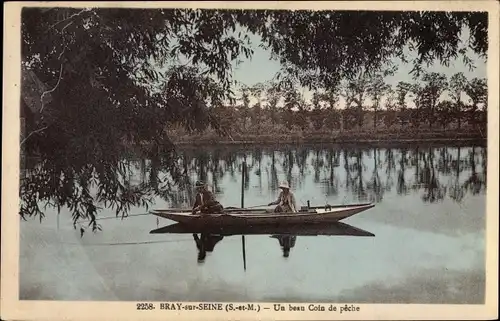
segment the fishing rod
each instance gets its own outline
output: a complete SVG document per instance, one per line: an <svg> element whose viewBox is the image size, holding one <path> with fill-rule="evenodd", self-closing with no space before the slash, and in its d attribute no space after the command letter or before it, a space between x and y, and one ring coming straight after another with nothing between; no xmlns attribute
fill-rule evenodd
<svg viewBox="0 0 500 321"><path fill-rule="evenodd" d="M96 218L95 221L100 220L119 219L124 219L124 218L140 216L153 215L150 213L141 213L139 214L131 214L124 216L113 216ZM258 205L247 207L246 206L247 209L260 207L267 206L267 204L262 204L264 205ZM193 210L189 209L175 209L176 211L183 212L190 212ZM239 208L233 207L229 207L226 209L230 210L234 209L235 210L242 210ZM77 221L80 223L85 222L85 220L81 220L83 221Z"/></svg>
<svg viewBox="0 0 500 321"><path fill-rule="evenodd" d="M124 216L116 216L102 217L94 219L97 221L100 220L117 219L121 219L123 220L125 218L137 216L152 215L151 213L142 213L138 214L131 214ZM78 221L78 223L82 223L87 221L85 220L80 220L82 221Z"/></svg>

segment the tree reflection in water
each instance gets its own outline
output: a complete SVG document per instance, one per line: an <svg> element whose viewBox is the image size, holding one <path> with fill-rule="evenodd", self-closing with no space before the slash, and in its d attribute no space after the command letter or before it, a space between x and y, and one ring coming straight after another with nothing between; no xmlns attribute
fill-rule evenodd
<svg viewBox="0 0 500 321"><path fill-rule="evenodd" d="M472 146L474 147L416 147L412 149L406 148L362 148L352 149L303 147L274 150L259 149L247 152L247 158L253 160L248 163L246 176L248 180L255 179L255 186L249 183L244 187L247 191L251 185L261 191L267 186L269 193L276 194L280 177L289 180L296 189L300 189L307 177L311 176L314 183L320 185L327 197L338 197L341 187L355 200L381 202L385 193L395 187L397 194L404 195L410 192L421 193L422 201L431 203L442 201L447 197L459 203L467 193L476 194L485 192L486 184L486 151L484 147ZM241 164L243 156L228 149L206 150L207 155L217 154L224 170L213 176L219 180L227 175L237 182L241 173ZM483 166L481 172L477 171L479 161ZM445 184L447 176L454 178ZM181 157L194 157L183 153ZM193 167L191 171L202 171ZM413 172L413 179L407 175ZM209 172L214 169L207 168Z"/></svg>
<svg viewBox="0 0 500 321"><path fill-rule="evenodd" d="M80 173L73 175L68 170L63 177L57 169L58 165L24 158L21 179L22 210L25 215L43 215L43 201L54 207L68 207L72 213L82 213L89 208L96 214L101 207L111 207L125 212L132 206L147 206L159 199L166 201L173 207L190 207L194 195L193 184L196 180L205 180L219 196L231 188L230 184L239 184L242 174L242 162L246 157L245 190L254 189L273 195L277 194L279 180L288 179L296 191L301 189L309 178L321 187L321 191L332 201L341 202L339 194L347 195L354 201L383 201L385 194L395 186L397 194L419 193L423 202L439 202L447 198L459 203L467 194L474 195L485 193L487 171L487 152L484 146L458 147L431 147L427 146L394 148L341 148L337 146L273 148L223 147L194 149L190 148L179 148L174 158L170 153L155 151L141 157L126 157L109 172L109 166L104 167L94 164L90 167L79 164ZM99 190L98 180L106 182L106 190ZM317 195L307 195L314 200ZM85 168L93 168L86 173Z"/></svg>

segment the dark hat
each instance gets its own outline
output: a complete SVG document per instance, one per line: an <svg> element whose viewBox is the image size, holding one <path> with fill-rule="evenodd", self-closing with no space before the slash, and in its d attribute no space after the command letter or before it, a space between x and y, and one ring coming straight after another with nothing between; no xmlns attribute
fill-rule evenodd
<svg viewBox="0 0 500 321"><path fill-rule="evenodd" d="M196 189L197 188L206 186L205 185L204 182L200 181L197 181L195 184Z"/></svg>

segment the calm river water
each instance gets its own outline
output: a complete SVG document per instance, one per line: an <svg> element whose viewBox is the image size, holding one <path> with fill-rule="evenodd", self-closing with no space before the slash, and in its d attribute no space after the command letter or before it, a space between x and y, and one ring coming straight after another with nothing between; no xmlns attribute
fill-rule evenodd
<svg viewBox="0 0 500 321"><path fill-rule="evenodd" d="M227 207L240 205L242 160L246 160L248 167L245 201L246 206L265 204L277 198L279 181L289 180L300 207L310 201L312 205L336 204L371 201L377 202L374 208L345 220L346 224L371 232L375 237L343 236L298 236L288 257L284 257L279 241L270 235L245 236L246 256L246 271L243 266L242 236L225 236L202 261L198 261L198 251L192 234L148 234L152 230L174 222L142 214L148 212L143 208L131 208L131 216L122 220L117 218L101 219L102 232L94 234L89 230L81 238L79 229L73 229L70 212L63 210L58 218L56 211L48 210L42 223L37 218L21 222L20 273L20 299L39 300L103 300L264 301L298 302L303 301L375 303L483 303L485 284L486 151L484 147L421 146L417 147L349 149L322 147L283 148L279 149L241 148L186 149L182 151L186 177L191 184L198 179L206 180L213 188L222 204ZM168 197L156 198L153 208L191 206L192 191L188 189L170 191ZM148 181L148 173L155 168L149 160L135 160L130 162L136 174L129 179L134 183ZM113 217L113 211L104 209L99 217Z"/></svg>

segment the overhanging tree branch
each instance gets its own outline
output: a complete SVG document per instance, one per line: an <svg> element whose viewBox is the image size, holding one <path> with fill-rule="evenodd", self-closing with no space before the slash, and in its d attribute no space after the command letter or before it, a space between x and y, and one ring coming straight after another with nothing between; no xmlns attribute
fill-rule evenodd
<svg viewBox="0 0 500 321"><path fill-rule="evenodd" d="M59 85L62 77L63 68L63 64L61 62L59 77L57 82L55 86L50 90L43 92L40 99L42 104L40 111L41 114L43 110L45 105L45 99L44 101L45 96L55 91Z"/></svg>
<svg viewBox="0 0 500 321"><path fill-rule="evenodd" d="M30 134L25 137L20 143L20 145L22 145L26 142L29 137L48 128L46 125L45 127L38 129L34 131L30 132Z"/></svg>
<svg viewBox="0 0 500 321"><path fill-rule="evenodd" d="M59 21L48 27L47 32L48 32L52 29L53 29L58 25L69 20L73 20L72 19L81 15L86 12L92 11L92 8L87 8L83 9L77 13L74 14L65 19Z"/></svg>

